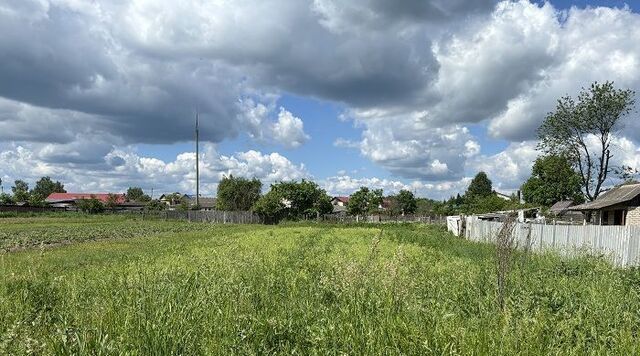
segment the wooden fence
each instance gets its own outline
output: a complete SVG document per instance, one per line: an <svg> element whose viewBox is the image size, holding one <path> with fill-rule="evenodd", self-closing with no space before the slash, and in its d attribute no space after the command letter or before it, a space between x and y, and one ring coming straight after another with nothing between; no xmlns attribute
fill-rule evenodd
<svg viewBox="0 0 640 356"><path fill-rule="evenodd" d="M582 254L604 255L614 264L619 267L636 266L640 265L640 227L636 226L564 225L553 225L522 223L517 223L513 231L514 240L518 248L526 248L532 251L539 251L552 250L566 256L574 256ZM475 217L467 217L464 232L465 238L475 241L488 242L494 242L498 232L502 226L502 222L492 222L479 220Z"/></svg>
<svg viewBox="0 0 640 356"><path fill-rule="evenodd" d="M256 214L249 212L207 211L164 211L160 212L151 212L141 213L151 217L161 218L171 220L180 220L194 222L204 222L226 224L251 224L270 223L264 221ZM436 224L444 224L444 219L439 217L421 216L416 215L394 216L384 216L380 215L362 216L358 217L354 216L338 215L325 215L319 219L310 217L309 220L333 223L401 223L406 222Z"/></svg>
<svg viewBox="0 0 640 356"><path fill-rule="evenodd" d="M203 222L223 224L259 224L263 222L258 215L251 212L237 211L239 212L219 211L165 211L160 213L165 219L174 220L181 220L193 222Z"/></svg>
<svg viewBox="0 0 640 356"><path fill-rule="evenodd" d="M323 216L320 220L323 221L337 223L415 223L438 224L445 224L445 217L437 217L417 215L401 215L395 216L379 215L359 216L355 216L339 214L331 214Z"/></svg>

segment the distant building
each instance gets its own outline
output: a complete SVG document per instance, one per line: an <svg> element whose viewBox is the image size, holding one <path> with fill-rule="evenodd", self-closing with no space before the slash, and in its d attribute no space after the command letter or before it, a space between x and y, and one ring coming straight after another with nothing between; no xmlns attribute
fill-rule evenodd
<svg viewBox="0 0 640 356"><path fill-rule="evenodd" d="M640 226L640 183L620 185L603 193L594 201L571 207L570 210L581 211L584 215L585 223L591 223L597 225L629 225Z"/></svg>
<svg viewBox="0 0 640 356"><path fill-rule="evenodd" d="M564 200L562 201L556 202L552 207L551 205L550 212L555 215L559 216L571 210L568 209L574 205L574 204L572 200Z"/></svg>
<svg viewBox="0 0 640 356"><path fill-rule="evenodd" d="M337 196L332 198L331 202L333 206L337 206L346 207L349 201L350 197L346 196Z"/></svg>
<svg viewBox="0 0 640 356"><path fill-rule="evenodd" d="M202 195L199 199L200 210L207 210L205 211L215 210L216 208L217 199L212 197L202 197ZM188 196L187 200L190 206L195 206L196 204L196 200L195 196Z"/></svg>
<svg viewBox="0 0 640 356"><path fill-rule="evenodd" d="M77 205L77 201L87 199L96 199L100 201L105 204L109 201L109 193L51 193L45 200L51 207L64 208L75 208ZM126 202L126 194L114 194L116 197L116 202L118 205L122 204Z"/></svg>
<svg viewBox="0 0 640 356"><path fill-rule="evenodd" d="M182 204L182 202L186 202L189 207L192 207L196 205L196 199L195 195L184 194L176 193L170 194L162 194L158 200L162 203L166 204L169 208L171 210L178 206ZM206 197L200 196L199 203L201 210L215 210L216 206L217 199L212 197Z"/></svg>
<svg viewBox="0 0 640 356"><path fill-rule="evenodd" d="M509 201L512 200L512 196L510 195L509 195L495 191L496 196L497 196L502 199Z"/></svg>
<svg viewBox="0 0 640 356"><path fill-rule="evenodd" d="M555 203L549 210L552 215L553 219L557 221L574 222L578 222L583 221L583 214L578 211L572 209L575 203L571 200L564 200Z"/></svg>
<svg viewBox="0 0 640 356"><path fill-rule="evenodd" d="M342 214L340 215L346 214L347 210L347 206L350 198L347 196L336 196L331 199L331 203L333 207L333 211L331 211L335 214Z"/></svg>

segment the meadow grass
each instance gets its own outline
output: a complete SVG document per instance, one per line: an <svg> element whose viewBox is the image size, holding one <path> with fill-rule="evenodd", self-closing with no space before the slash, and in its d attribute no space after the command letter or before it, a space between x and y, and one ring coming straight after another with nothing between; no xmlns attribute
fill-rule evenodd
<svg viewBox="0 0 640 356"><path fill-rule="evenodd" d="M597 257L568 260L553 255L529 256L517 254L508 282L504 311L497 304L495 254L493 246L456 239L440 227L419 225L375 226L297 225L279 226L206 225L192 224L194 230L154 230L143 237L121 238L3 254L0 258L0 354L180 355L273 354L335 355L340 354L468 354L484 355L529 354L638 354L640 350L640 271L618 270ZM103 221L114 230L131 229L130 221ZM60 228L59 222L46 222L52 230Z"/></svg>

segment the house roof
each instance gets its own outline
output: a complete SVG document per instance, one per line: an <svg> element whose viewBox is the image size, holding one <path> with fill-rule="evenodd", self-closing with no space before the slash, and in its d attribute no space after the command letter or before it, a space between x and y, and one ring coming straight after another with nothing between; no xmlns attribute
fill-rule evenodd
<svg viewBox="0 0 640 356"><path fill-rule="evenodd" d="M52 193L44 200L47 202L52 203L68 201L73 201L83 199L88 199L95 198L99 200L104 203L108 202L109 197L109 193ZM126 200L125 194L115 194L117 197L117 203L124 203Z"/></svg>
<svg viewBox="0 0 640 356"><path fill-rule="evenodd" d="M345 196L336 196L335 198L334 196L332 200L336 200L340 202L347 203L349 202L350 198L351 197Z"/></svg>
<svg viewBox="0 0 640 356"><path fill-rule="evenodd" d="M635 184L629 184L616 187L602 194L594 201L575 206L570 208L572 210L596 210L630 201L640 195L640 182Z"/></svg>
<svg viewBox="0 0 640 356"><path fill-rule="evenodd" d="M212 197L200 197L199 200L199 204L201 208L215 208L216 206L217 199ZM189 203L190 203L195 205L196 201L195 197L188 197Z"/></svg>
<svg viewBox="0 0 640 356"><path fill-rule="evenodd" d="M551 212L556 213L560 213L565 211L573 205L573 201L569 200L565 200L563 201L559 201L552 205L550 209Z"/></svg>

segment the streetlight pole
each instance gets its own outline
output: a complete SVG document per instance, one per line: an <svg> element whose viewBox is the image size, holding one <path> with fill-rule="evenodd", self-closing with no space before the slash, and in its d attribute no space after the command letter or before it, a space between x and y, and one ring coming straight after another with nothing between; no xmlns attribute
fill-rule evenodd
<svg viewBox="0 0 640 356"><path fill-rule="evenodd" d="M197 110L196 112L195 132L196 144L196 207L199 208L199 174L199 118Z"/></svg>

